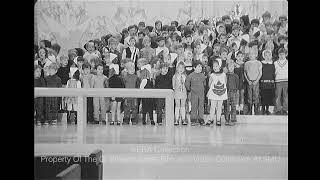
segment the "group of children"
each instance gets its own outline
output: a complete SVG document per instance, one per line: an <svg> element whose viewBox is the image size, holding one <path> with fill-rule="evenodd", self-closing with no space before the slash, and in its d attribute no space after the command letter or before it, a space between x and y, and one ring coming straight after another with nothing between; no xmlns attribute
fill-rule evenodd
<svg viewBox="0 0 320 180"><path fill-rule="evenodd" d="M175 102L175 125L188 125L186 116L187 112L191 112L190 117L191 125L212 125L215 119L216 125L221 126L221 115L224 114L226 125L235 125L237 114L254 114L263 114L270 115L269 106L275 106L275 115L288 115L288 41L287 16L280 16L278 20L271 22L271 15L268 11L262 15L262 23L257 19L252 19L250 23L248 15L233 20L227 15L221 17L220 21L213 23L207 20L196 22L191 20L185 25L178 25L178 21L172 21L170 25L162 25L162 21L156 21L154 26L145 26L145 22L130 26L122 31L122 33L113 35L109 34L98 39L90 41L84 45L84 49L80 48L69 49L68 56L59 54L60 46L47 40L41 40L39 47L35 47L35 87L90 88L129 88L152 89L173 89ZM88 121L95 123L106 123L106 115L110 110L112 114L110 125L130 124L130 120L133 125L138 124L138 112L142 112L142 123L146 125L147 113L152 125L156 125L152 114L155 109L157 116L156 123L161 125L164 112L165 99L140 98L121 98L121 93L118 97L87 97ZM77 110L77 97L35 97L35 108L37 124L56 124L58 109ZM209 112L209 119L206 123L203 116ZM119 118L124 111L123 121Z"/></svg>

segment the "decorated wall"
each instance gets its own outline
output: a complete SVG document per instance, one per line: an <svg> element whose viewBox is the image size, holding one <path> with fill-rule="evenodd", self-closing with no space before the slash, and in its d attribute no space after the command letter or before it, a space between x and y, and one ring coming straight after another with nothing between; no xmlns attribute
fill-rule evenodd
<svg viewBox="0 0 320 180"><path fill-rule="evenodd" d="M109 33L121 32L123 28L141 21L145 21L147 25L154 25L155 20L160 20L165 24L169 24L172 20L176 20L180 23L184 24L190 19L198 19L202 17L215 17L227 14L232 14L232 11L239 11L243 14L249 14L250 18L259 16L267 10L275 17L283 14L287 15L288 11L288 5L287 1L259 1L255 0L249 1L199 1L166 0L162 1L130 0L114 1L88 0L84 1L76 0L63 1L39 0L35 6L35 43L43 39L47 39L58 43L62 47L61 51L62 53L71 48L78 47L82 47L84 43L91 39L98 38Z"/></svg>

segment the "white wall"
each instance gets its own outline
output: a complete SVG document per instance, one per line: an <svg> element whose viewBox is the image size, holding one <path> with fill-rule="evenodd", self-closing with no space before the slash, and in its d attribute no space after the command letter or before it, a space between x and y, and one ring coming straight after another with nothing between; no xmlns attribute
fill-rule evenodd
<svg viewBox="0 0 320 180"><path fill-rule="evenodd" d="M162 1L142 1L138 0L106 1L97 0L89 1L81 1L77 0L61 1L40 0L35 6L35 17L37 30L35 30L36 40L47 39L58 42L62 47L62 53L71 48L78 47L82 47L84 43L93 38L99 38L103 35L110 33L120 32L123 28L133 24L137 24L140 21L145 21L147 25L153 25L156 20L161 20L164 24L168 24L171 20L176 20L180 23L185 24L190 18L194 19L202 17L221 16L226 14L233 9L236 3L240 4L244 13L248 13L250 17L259 16L267 10L277 16L283 14L287 14L288 10L287 1L255 1L234 1L230 0L226 1L188 1L176 0L172 1L168 0Z"/></svg>

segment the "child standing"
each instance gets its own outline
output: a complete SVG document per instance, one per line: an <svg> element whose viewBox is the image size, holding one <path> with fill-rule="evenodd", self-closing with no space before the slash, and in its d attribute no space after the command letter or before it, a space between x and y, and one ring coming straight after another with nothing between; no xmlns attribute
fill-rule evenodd
<svg viewBox="0 0 320 180"><path fill-rule="evenodd" d="M169 64L167 63L161 63L160 66L161 74L156 77L155 82L155 89L172 89L172 78L171 73L168 73ZM158 125L162 125L162 117L165 106L165 99L163 98L159 99L157 99L156 111L157 113L157 121Z"/></svg>
<svg viewBox="0 0 320 180"><path fill-rule="evenodd" d="M123 124L129 124L130 120L130 114L132 114L131 119L132 125L136 125L138 122L137 116L138 110L138 103L136 98L125 98L124 103L124 113ZM135 73L135 67L133 62L127 62L125 65L125 67L127 71L128 72L124 75L123 80L125 88L139 88L140 82L139 78L138 77Z"/></svg>
<svg viewBox="0 0 320 180"><path fill-rule="evenodd" d="M172 86L174 91L175 107L175 125L179 125L179 118L181 115L182 123L183 125L187 125L186 117L186 112L185 105L187 97L187 92L185 84L186 77L185 72L185 66L183 62L181 60L177 65L176 72L173 77L172 80Z"/></svg>
<svg viewBox="0 0 320 180"><path fill-rule="evenodd" d="M147 61L145 58L141 58L138 63L141 64L141 70L139 74L140 74L141 83L140 84L140 89L151 89L153 88L153 84L151 78L151 66ZM146 115L148 112L151 123L151 125L155 125L155 123L153 119L153 108L154 106L153 99L149 98L143 98L142 101L142 103L143 125L146 125Z"/></svg>
<svg viewBox="0 0 320 180"><path fill-rule="evenodd" d="M195 70L191 74L187 76L185 84L188 91L192 91L190 92L191 108L191 125L193 125L193 126L197 124L197 121L200 125L204 125L204 121L203 117L204 113L204 90L206 83L206 78L204 74L202 72L202 63L199 61L195 61L193 65Z"/></svg>
<svg viewBox="0 0 320 180"><path fill-rule="evenodd" d="M249 43L249 56L250 60L244 63L244 75L247 82L247 90L248 106L249 115L253 114L252 113L252 105L254 105L254 111L256 116L258 114L259 100L259 81L262 75L262 66L261 62L256 59L258 55L258 46L254 41Z"/></svg>
<svg viewBox="0 0 320 180"><path fill-rule="evenodd" d="M217 126L221 126L221 117L222 107L223 101L228 99L227 92L227 85L226 87L227 82L227 78L225 73L221 71L221 67L219 62L215 59L213 62L213 72L210 76L209 83L209 90L207 95L210 100L211 107L210 110L210 120L205 125L209 125L213 124L214 120L213 121L215 114L216 116L216 124Z"/></svg>
<svg viewBox="0 0 320 180"><path fill-rule="evenodd" d="M43 97L35 97L34 100L34 109L36 113L36 123L37 125L41 125L41 121L42 123L44 121L44 117L43 106L44 106ZM35 65L34 68L34 87L46 87L45 81L43 77L41 77L41 69L42 69L39 65Z"/></svg>
<svg viewBox="0 0 320 180"><path fill-rule="evenodd" d="M275 72L276 92L276 114L279 115L283 114L284 115L288 115L288 68L288 60L286 59L287 51L283 48L282 48L278 50L279 58L274 64L275 66ZM281 103L281 96L283 96L283 100Z"/></svg>
<svg viewBox="0 0 320 180"><path fill-rule="evenodd" d="M92 79L94 75L90 73L91 69L90 65L89 63L85 63L83 66L83 77L82 75L80 79L82 87L83 88L91 88L92 86ZM93 111L93 97L87 97L87 120L88 122L92 123L94 122Z"/></svg>
<svg viewBox="0 0 320 180"><path fill-rule="evenodd" d="M244 55L241 51L238 51L237 55L236 53L236 59L237 59L235 63L234 62L235 67L234 69L234 73L238 75L239 79L239 88L237 98L237 104L236 106L237 114L239 114L243 115L244 99L244 89L245 85L244 70Z"/></svg>
<svg viewBox="0 0 320 180"><path fill-rule="evenodd" d="M155 55L155 51L152 47L151 49L151 40L147 35L145 38L144 36L143 42L144 48L142 48L140 52L140 56L138 57L142 58L146 58L148 61L149 63L152 60Z"/></svg>
<svg viewBox="0 0 320 180"><path fill-rule="evenodd" d="M69 76L70 78L67 83L66 88L81 88L81 83L79 78L80 74L78 68L72 67L71 66ZM77 97L67 97L66 100L67 105L67 109L69 112L72 111L77 111ZM68 116L69 118L69 114L68 112Z"/></svg>
<svg viewBox="0 0 320 180"><path fill-rule="evenodd" d="M132 60L133 60L133 61L135 65L135 69L136 71L138 70L137 65L137 61L139 57L139 49L135 47L136 40L135 37L130 37L129 40L129 47L125 48L122 55L122 59L128 58Z"/></svg>
<svg viewBox="0 0 320 180"><path fill-rule="evenodd" d="M58 98L56 97L46 97L46 114L47 116L45 121L44 124L47 125L50 123L54 126L57 122L57 117L59 104L58 103ZM61 88L62 86L61 80L56 74L58 67L56 63L51 63L48 68L48 73L50 74L46 77L45 78L46 83L46 87L55 88Z"/></svg>
<svg viewBox="0 0 320 180"><path fill-rule="evenodd" d="M157 38L158 46L155 50L155 54L156 56L161 52L163 51L163 56L165 56L169 54L169 50L165 45L165 38L161 36Z"/></svg>
<svg viewBox="0 0 320 180"><path fill-rule="evenodd" d="M125 87L123 82L121 78L119 76L119 65L117 64L112 64L108 67L110 68L109 74L109 78L108 82L109 88L123 88ZM116 123L117 125L121 125L121 120L120 122L121 115L120 117L121 112L120 109L121 103L123 100L123 98L117 97L112 97L111 100L112 104L111 109L112 116L112 120L110 123L110 125L114 125ZM117 113L117 121L115 121L115 116Z"/></svg>
<svg viewBox="0 0 320 180"><path fill-rule="evenodd" d="M269 106L273 105L274 95L274 91L275 83L274 85L275 75L275 67L272 60L272 51L268 50L264 50L262 54L264 61L260 62L262 63L262 75L260 81L260 90L261 96L262 114L265 115L270 115Z"/></svg>
<svg viewBox="0 0 320 180"><path fill-rule="evenodd" d="M57 72L57 76L61 79L62 87L65 88L70 77L69 78L70 67L68 61L68 57L66 56L62 56L60 57L61 65L58 70Z"/></svg>
<svg viewBox="0 0 320 180"><path fill-rule="evenodd" d="M100 120L99 119L99 110L100 108L101 118L101 123L105 123L106 121L106 104L105 97L95 97L93 98L94 114L94 118L95 124L98 124ZM94 75L92 79L92 88L108 88L108 78L104 75L103 74L103 66L102 64L98 64L96 68L97 72L97 75Z"/></svg>
<svg viewBox="0 0 320 180"><path fill-rule="evenodd" d="M227 98L225 109L224 107L225 113L225 117L226 121L225 125L230 125L230 126L234 125L234 122L236 122L236 111L237 95L239 87L239 79L238 75L234 73L234 64L235 63L231 62L226 66L228 67L227 80L227 92L228 100ZM231 111L230 109L231 106Z"/></svg>

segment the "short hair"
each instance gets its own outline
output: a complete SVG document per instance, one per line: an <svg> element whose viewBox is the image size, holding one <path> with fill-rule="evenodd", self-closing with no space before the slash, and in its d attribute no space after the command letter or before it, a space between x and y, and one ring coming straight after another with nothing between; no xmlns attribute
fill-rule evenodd
<svg viewBox="0 0 320 180"><path fill-rule="evenodd" d="M154 28L153 26L146 26L146 30L147 29L150 31L148 32L152 32Z"/></svg>
<svg viewBox="0 0 320 180"><path fill-rule="evenodd" d="M287 16L286 15L282 15L280 16L279 17L279 21L283 20L287 20Z"/></svg>
<svg viewBox="0 0 320 180"><path fill-rule="evenodd" d="M258 24L259 26L260 23L258 19L252 19L250 24Z"/></svg>
<svg viewBox="0 0 320 180"><path fill-rule="evenodd" d="M143 63L144 65L148 64L148 60L145 58L139 58L137 62L138 63Z"/></svg>
<svg viewBox="0 0 320 180"><path fill-rule="evenodd" d="M266 12L262 14L262 18L267 18L265 17L271 18L271 13L267 11Z"/></svg>
<svg viewBox="0 0 320 180"><path fill-rule="evenodd" d="M47 48L51 48L52 44L51 46L51 41L47 40L42 40L39 42L44 42L45 47Z"/></svg>
<svg viewBox="0 0 320 180"><path fill-rule="evenodd" d="M176 26L177 28L178 26L178 22L176 21L171 21L171 25L173 22Z"/></svg>
<svg viewBox="0 0 320 180"><path fill-rule="evenodd" d="M180 36L178 34L174 35L174 36L177 42L178 41L179 43L183 41L182 40L181 36Z"/></svg>
<svg viewBox="0 0 320 180"><path fill-rule="evenodd" d="M283 53L287 54L287 50L285 48L281 48L278 50L278 54Z"/></svg>
<svg viewBox="0 0 320 180"><path fill-rule="evenodd" d="M223 33L222 33L218 35L218 39L220 39L222 36L227 37L227 34Z"/></svg>
<svg viewBox="0 0 320 180"><path fill-rule="evenodd" d="M218 63L219 67L221 67L220 62L219 64L219 60L218 62L215 58L212 62L212 65L216 63L217 65Z"/></svg>
<svg viewBox="0 0 320 180"><path fill-rule="evenodd" d="M193 20L188 20L186 24L187 25L191 22L193 22Z"/></svg>
<svg viewBox="0 0 320 180"><path fill-rule="evenodd" d="M168 31L169 29L169 25L163 25L161 30L164 31Z"/></svg>
<svg viewBox="0 0 320 180"><path fill-rule="evenodd" d="M128 28L128 31L131 31L129 30L136 27L134 25L130 25Z"/></svg>
<svg viewBox="0 0 320 180"><path fill-rule="evenodd" d="M57 70L58 68L58 67L57 63L54 62L52 63L47 67L50 69L52 69Z"/></svg>
<svg viewBox="0 0 320 180"><path fill-rule="evenodd" d="M224 21L228 19L231 19L229 15L225 15L223 16L222 16L221 20Z"/></svg>
<svg viewBox="0 0 320 180"><path fill-rule="evenodd" d="M161 29L162 27L162 22L160 20L156 20L158 21L155 21L155 28L156 26L156 25L160 23L161 25Z"/></svg>
<svg viewBox="0 0 320 180"><path fill-rule="evenodd" d="M195 67L196 68L200 63L201 67L203 65L201 61L199 60L197 60L193 62L193 67Z"/></svg>
<svg viewBox="0 0 320 180"><path fill-rule="evenodd" d="M244 55L245 54L241 51L238 51L236 55L236 56L240 55Z"/></svg>
<svg viewBox="0 0 320 180"><path fill-rule="evenodd" d="M142 21L138 23L138 26L142 26L145 27L145 22Z"/></svg>
<svg viewBox="0 0 320 180"><path fill-rule="evenodd" d="M128 29L126 28L124 28L121 33L123 35L127 33L128 33Z"/></svg>
<svg viewBox="0 0 320 180"><path fill-rule="evenodd" d="M61 47L59 44L55 43L51 46L52 49L57 52L57 54L59 54Z"/></svg>
<svg viewBox="0 0 320 180"><path fill-rule="evenodd" d="M138 37L141 33L144 37L145 35L145 33L141 31L139 32L138 33Z"/></svg>
<svg viewBox="0 0 320 180"><path fill-rule="evenodd" d="M111 36L108 40L108 44L110 45L112 43L117 43L118 41L116 38L112 37Z"/></svg>
<svg viewBox="0 0 320 180"><path fill-rule="evenodd" d="M103 67L103 64L99 62L99 63L95 65L95 69L96 69L100 66Z"/></svg>
<svg viewBox="0 0 320 180"><path fill-rule="evenodd" d="M81 56L77 58L77 62L81 61L84 62L84 58Z"/></svg>
<svg viewBox="0 0 320 180"><path fill-rule="evenodd" d="M237 45L234 41L231 45L232 48L234 46Z"/></svg>
<svg viewBox="0 0 320 180"><path fill-rule="evenodd" d="M91 66L90 64L86 62L86 63L83 64L82 68L84 69L89 68L90 70Z"/></svg>

